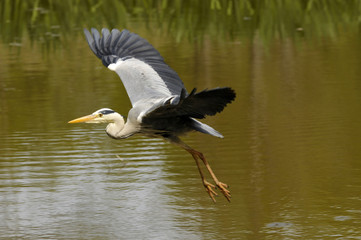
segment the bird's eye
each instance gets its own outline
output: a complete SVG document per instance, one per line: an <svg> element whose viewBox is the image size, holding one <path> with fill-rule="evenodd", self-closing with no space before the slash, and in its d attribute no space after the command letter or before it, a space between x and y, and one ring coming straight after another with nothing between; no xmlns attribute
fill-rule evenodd
<svg viewBox="0 0 361 240"><path fill-rule="evenodd" d="M101 113L99 113L98 116L101 117L104 115Z"/></svg>

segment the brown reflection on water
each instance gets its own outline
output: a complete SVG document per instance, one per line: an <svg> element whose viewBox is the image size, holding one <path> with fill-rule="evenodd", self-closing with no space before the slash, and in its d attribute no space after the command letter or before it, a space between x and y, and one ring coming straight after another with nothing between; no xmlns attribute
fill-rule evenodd
<svg viewBox="0 0 361 240"><path fill-rule="evenodd" d="M72 47L43 56L37 46L23 45L19 52L3 44L0 48L3 57L0 67L0 232L4 238L85 238L134 239L141 238L158 239L258 239L360 238L361 151L359 145L361 136L357 121L360 117L361 84L359 67L361 63L358 35L346 34L335 41L325 40L318 42L304 40L292 41L288 40L276 41L266 47L258 37L236 41L205 39L202 45L183 43L179 46L171 39L138 31L159 49L169 65L178 71L188 89L195 87L199 89L230 85L237 91L237 99L223 113L204 121L225 135L223 140L200 134L190 134L184 141L205 154L219 178L230 185L233 198L230 205L221 196L214 205L203 190L194 161L182 150L159 139L149 139L139 136L116 142L105 135L102 125L66 125L68 120L103 107L110 107L125 115L131 106L118 77L107 69L93 56L82 38L75 39Z"/></svg>

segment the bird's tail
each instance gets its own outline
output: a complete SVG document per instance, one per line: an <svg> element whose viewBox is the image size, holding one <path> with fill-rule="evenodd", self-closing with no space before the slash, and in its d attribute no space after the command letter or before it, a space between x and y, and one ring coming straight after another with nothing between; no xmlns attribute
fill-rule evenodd
<svg viewBox="0 0 361 240"><path fill-rule="evenodd" d="M208 125L201 122L197 120L192 118L192 121L191 125L194 130L207 134L221 138L223 138L223 135L216 130L211 127Z"/></svg>

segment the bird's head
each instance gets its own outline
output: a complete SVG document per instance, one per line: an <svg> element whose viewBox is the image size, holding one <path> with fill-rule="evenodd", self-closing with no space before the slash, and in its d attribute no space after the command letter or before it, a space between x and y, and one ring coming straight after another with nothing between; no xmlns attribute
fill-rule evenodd
<svg viewBox="0 0 361 240"><path fill-rule="evenodd" d="M69 123L80 123L82 122L87 123L113 123L119 119L123 119L123 118L120 114L116 112L111 109L107 108L102 108L89 115L78 118L75 119L68 122Z"/></svg>

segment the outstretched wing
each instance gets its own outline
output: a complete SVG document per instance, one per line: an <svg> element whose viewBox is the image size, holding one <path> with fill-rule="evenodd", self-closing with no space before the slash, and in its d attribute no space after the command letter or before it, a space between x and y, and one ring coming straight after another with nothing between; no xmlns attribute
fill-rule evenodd
<svg viewBox="0 0 361 240"><path fill-rule="evenodd" d="M212 116L218 113L222 112L226 105L234 100L236 96L234 90L228 87L224 87L222 88L216 88L209 90L204 90L200 92L196 93L196 89L193 89L191 93L186 96L184 92L175 100L171 99L155 109L150 109L150 111L143 116L143 121L148 121L153 119L166 118L185 116L200 119L204 119L207 115Z"/></svg>
<svg viewBox="0 0 361 240"><path fill-rule="evenodd" d="M133 106L140 100L144 100L158 98L163 98L181 94L182 90L185 91L183 83L176 72L167 65L159 53L149 42L138 35L125 30L121 31L114 29L110 32L108 29L102 28L102 37L96 29L92 28L90 33L86 28L84 31L87 41L91 49L97 57L101 59L104 65L118 74L124 85Z"/></svg>
<svg viewBox="0 0 361 240"><path fill-rule="evenodd" d="M216 88L209 90L205 90L197 93L195 88L187 97L183 91L180 96L155 105L154 109L149 108L147 112L143 114L141 121L143 126L150 129L155 129L159 131L169 132L172 134L183 130L188 127L197 131L219 137L223 137L221 134L211 127L196 120L195 118L201 119L207 116L211 116L221 112L227 104L232 102L235 99L236 95L233 89L226 87L222 88Z"/></svg>

